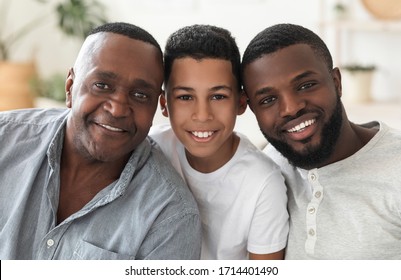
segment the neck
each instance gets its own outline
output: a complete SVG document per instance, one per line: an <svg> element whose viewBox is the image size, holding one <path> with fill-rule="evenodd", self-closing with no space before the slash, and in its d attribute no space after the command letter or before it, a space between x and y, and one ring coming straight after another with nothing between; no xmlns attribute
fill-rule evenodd
<svg viewBox="0 0 401 280"><path fill-rule="evenodd" d="M59 205L57 215L57 222L60 223L72 214L78 211L98 194L102 190L119 178L121 173L125 166L128 159L123 159L116 162L103 162L94 160L90 160L86 157L82 156L79 152L75 150L73 146L66 141L64 141L63 150L61 158L60 181L60 186Z"/></svg>
<svg viewBox="0 0 401 280"><path fill-rule="evenodd" d="M129 155L116 161L108 162L100 161L83 154L74 147L73 142L69 141L66 136L63 146L63 149L61 159L61 171L64 179L70 181L83 181L88 179L98 181L95 178L103 179L105 183L118 179L126 164L129 158Z"/></svg>
<svg viewBox="0 0 401 280"><path fill-rule="evenodd" d="M347 119L344 119L347 121L344 121L341 133L331 157L325 162L317 167L322 167L335 162L340 161L347 158L351 156L357 152L367 144L374 136L378 131L375 129L365 128L359 125L354 124Z"/></svg>
<svg viewBox="0 0 401 280"><path fill-rule="evenodd" d="M217 152L212 155L204 157L195 156L191 154L186 150L186 157L191 167L200 172L205 173L209 173L213 172L217 170L226 164L234 155L238 147L240 140L239 136L234 133L232 135Z"/></svg>

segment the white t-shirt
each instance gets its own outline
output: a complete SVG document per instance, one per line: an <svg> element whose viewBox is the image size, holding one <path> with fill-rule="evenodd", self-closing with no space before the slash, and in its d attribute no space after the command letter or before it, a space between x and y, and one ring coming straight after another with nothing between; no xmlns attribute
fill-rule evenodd
<svg viewBox="0 0 401 280"><path fill-rule="evenodd" d="M175 136L169 124L162 124L151 128L150 135L158 144L177 170L188 184L198 204L201 215L203 231L203 238L201 259L248 259L248 251L257 254L267 254L276 252L286 247L288 231L288 221L286 187L279 168L264 154L258 149L243 135L239 134L240 142L235 155L224 166L213 172L205 174L194 170L187 161L184 147Z"/></svg>

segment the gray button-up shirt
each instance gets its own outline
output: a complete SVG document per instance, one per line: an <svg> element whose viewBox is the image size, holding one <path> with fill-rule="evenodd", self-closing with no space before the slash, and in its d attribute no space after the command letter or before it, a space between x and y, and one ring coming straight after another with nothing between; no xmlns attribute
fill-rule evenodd
<svg viewBox="0 0 401 280"><path fill-rule="evenodd" d="M80 210L57 225L56 222L59 197L59 185L60 161L66 120L69 110L52 109L48 110L33 109L0 113L0 259L198 259L200 255L201 238L199 213L191 193L164 156L148 138L136 148L121 174L120 178L102 190Z"/></svg>

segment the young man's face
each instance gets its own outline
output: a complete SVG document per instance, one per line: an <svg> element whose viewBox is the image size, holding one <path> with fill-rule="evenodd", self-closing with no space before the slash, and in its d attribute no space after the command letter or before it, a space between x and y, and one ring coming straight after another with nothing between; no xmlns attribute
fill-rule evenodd
<svg viewBox="0 0 401 280"><path fill-rule="evenodd" d="M190 58L180 58L173 62L171 73L166 89L167 101L162 94L161 101L162 108L167 104L167 108L164 112L165 116L169 116L172 127L177 137L184 145L189 156L195 158L201 158L212 161L217 165L221 165L230 159L235 151L233 147L233 137L232 133L235 125L236 116L243 113L246 107L245 96L240 97L237 81L233 74L230 61L219 59L207 59L197 60Z"/></svg>
<svg viewBox="0 0 401 280"><path fill-rule="evenodd" d="M341 92L340 77L338 69L330 71L324 61L308 46L304 44L297 44L282 49L274 53L265 55L246 66L244 72L244 87L250 101L250 107L254 112L263 133L269 142L295 165L306 168L317 167L327 161L332 154L342 126L342 105L340 99Z"/></svg>
<svg viewBox="0 0 401 280"><path fill-rule="evenodd" d="M66 86L67 92L67 106L71 108L71 115L67 124L67 137L81 155L94 160L108 162L127 158L134 149L144 140L147 135L153 119L161 89L163 78L163 72L161 56L156 48L150 44L112 33L97 33L89 38L87 50L80 58L69 75Z"/></svg>

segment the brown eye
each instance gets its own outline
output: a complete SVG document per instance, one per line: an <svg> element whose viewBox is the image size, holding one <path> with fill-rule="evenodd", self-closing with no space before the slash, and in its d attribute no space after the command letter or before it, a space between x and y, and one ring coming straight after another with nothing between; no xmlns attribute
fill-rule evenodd
<svg viewBox="0 0 401 280"><path fill-rule="evenodd" d="M212 99L215 100L222 100L226 98L227 97L221 94L215 94L217 95L213 95Z"/></svg>
<svg viewBox="0 0 401 280"><path fill-rule="evenodd" d="M306 83L300 86L299 89L300 90L305 90L310 88L314 86L316 84L314 83L309 82L311 83Z"/></svg>
<svg viewBox="0 0 401 280"><path fill-rule="evenodd" d="M261 100L260 104L267 104L267 105L275 101L275 100L278 98L271 96L268 97Z"/></svg>
<svg viewBox="0 0 401 280"><path fill-rule="evenodd" d="M104 83L95 83L95 86L100 89L105 90L109 90L112 88L108 87L110 86Z"/></svg>
<svg viewBox="0 0 401 280"><path fill-rule="evenodd" d="M149 97L146 93L138 92L133 92L132 91L131 96L134 98L141 101L145 101L145 100L149 99Z"/></svg>
<svg viewBox="0 0 401 280"><path fill-rule="evenodd" d="M178 96L177 99L179 99L185 101L191 100L193 98L189 95L180 95L182 96Z"/></svg>

